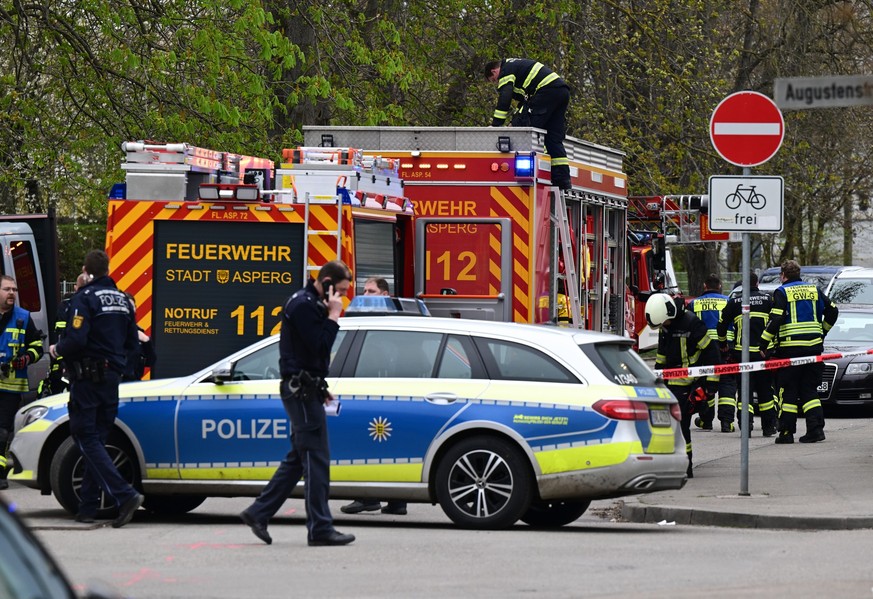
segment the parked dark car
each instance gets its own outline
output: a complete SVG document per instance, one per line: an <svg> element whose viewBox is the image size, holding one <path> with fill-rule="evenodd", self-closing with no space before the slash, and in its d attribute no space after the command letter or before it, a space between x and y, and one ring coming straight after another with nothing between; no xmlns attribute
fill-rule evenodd
<svg viewBox="0 0 873 599"><path fill-rule="evenodd" d="M826 360L819 392L823 405L830 406L873 405L873 355L862 355L831 360ZM873 349L873 306L858 306L842 305L837 322L825 338L825 353L847 353Z"/></svg>
<svg viewBox="0 0 873 599"><path fill-rule="evenodd" d="M119 599L120 595L107 588L91 588L78 595L61 569L46 550L15 513L15 509L0 496L0 597L15 599L49 598L56 599L75 599L79 597L86 599Z"/></svg>
<svg viewBox="0 0 873 599"><path fill-rule="evenodd" d="M809 266L801 266L801 280L816 284L830 296L830 285L838 276L847 272L864 270L860 267L852 266L825 265L813 265ZM780 273L782 267L774 266L759 272L759 290L771 293L781 285ZM739 297L742 292L742 285L738 285L730 291L730 297Z"/></svg>

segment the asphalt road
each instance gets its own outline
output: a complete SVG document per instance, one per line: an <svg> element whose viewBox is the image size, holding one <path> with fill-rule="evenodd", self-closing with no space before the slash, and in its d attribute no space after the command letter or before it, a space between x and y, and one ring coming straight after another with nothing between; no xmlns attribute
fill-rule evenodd
<svg viewBox="0 0 873 599"><path fill-rule="evenodd" d="M811 597L869 597L873 583L873 570L868 557L873 549L873 530L811 532L754 530L663 524L636 524L613 520L617 513L613 502L596 502L584 516L570 526L550 531L533 530L522 523L506 531L468 531L455 528L436 506L412 505L408 517L369 514L348 517L338 511L343 502L331 502L339 530L356 534L359 540L347 547L307 547L300 500L289 500L270 528L274 545L262 545L235 516L249 501L245 499L209 499L193 513L175 519L157 518L140 511L130 525L118 530L105 525L76 525L52 500L31 490L17 487L3 493L7 501L14 501L25 519L79 587L98 579L128 597L209 598L330 596L335 597L630 597Z"/></svg>

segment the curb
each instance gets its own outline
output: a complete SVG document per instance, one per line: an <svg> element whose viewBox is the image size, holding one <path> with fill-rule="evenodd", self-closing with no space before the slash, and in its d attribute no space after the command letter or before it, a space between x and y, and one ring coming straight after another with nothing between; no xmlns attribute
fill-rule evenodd
<svg viewBox="0 0 873 599"><path fill-rule="evenodd" d="M852 530L873 528L873 517L800 516L772 515L764 515L696 509L692 508L656 506L650 506L620 501L620 514L626 521L638 523L658 523L665 520L680 525L729 527L733 528L819 530Z"/></svg>

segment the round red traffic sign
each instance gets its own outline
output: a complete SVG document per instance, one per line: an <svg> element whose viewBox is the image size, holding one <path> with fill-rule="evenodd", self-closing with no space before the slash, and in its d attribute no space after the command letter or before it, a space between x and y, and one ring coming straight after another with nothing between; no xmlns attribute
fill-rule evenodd
<svg viewBox="0 0 873 599"><path fill-rule="evenodd" d="M781 146L784 136L784 122L781 112L773 100L761 93L750 91L741 91L730 95L720 102L713 113L710 122L710 135L713 146L722 158L737 166L749 167L759 165L771 159Z"/></svg>

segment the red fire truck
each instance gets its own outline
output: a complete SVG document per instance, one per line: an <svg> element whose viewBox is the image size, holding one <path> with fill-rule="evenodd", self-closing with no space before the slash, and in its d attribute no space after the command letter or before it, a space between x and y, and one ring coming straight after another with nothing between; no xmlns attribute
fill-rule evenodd
<svg viewBox="0 0 873 599"><path fill-rule="evenodd" d="M621 151L569 137L565 141L574 189L561 193L551 186L549 156L544 152L544 131L532 128L370 127L303 127L307 147L360 147L369 156L398 160L406 196L416 204L416 230L414 291L435 315L522 322L570 321L593 330L625 334L627 188Z"/></svg>
<svg viewBox="0 0 873 599"><path fill-rule="evenodd" d="M644 314L645 300L652 292L666 291L672 294L681 294L673 266L670 246L677 244L692 244L737 240L728 233L713 233L709 228L706 207L708 200L706 195L665 195L661 196L629 196L628 201L628 219L630 254L630 268L629 279L633 301L632 335L637 341L639 350L651 349L657 346L657 333L647 325Z"/></svg>
<svg viewBox="0 0 873 599"><path fill-rule="evenodd" d="M124 144L126 183L115 188L109 202L106 245L113 276L121 290L131 293L136 303L138 324L154 339L159 357L151 376L168 377L191 373L279 329L281 307L287 297L326 262L339 257L351 266L360 283L369 276L383 276L397 295L412 295L412 260L414 237L412 205L404 196L396 162L371 159L354 150L285 150L283 164L276 171L270 160L205 149L185 144L157 144L137 142Z"/></svg>

